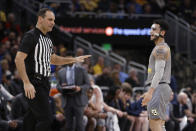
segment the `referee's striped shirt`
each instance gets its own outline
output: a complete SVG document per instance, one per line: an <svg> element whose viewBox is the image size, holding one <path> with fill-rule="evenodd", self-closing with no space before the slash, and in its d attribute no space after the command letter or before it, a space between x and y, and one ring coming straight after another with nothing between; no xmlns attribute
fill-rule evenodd
<svg viewBox="0 0 196 131"><path fill-rule="evenodd" d="M53 52L53 43L48 34L46 35L43 34L39 29L35 28L25 33L25 34L21 42L19 49L19 51L26 53L28 55L25 61L26 71L28 75L37 74L39 74L46 77L50 76L51 69L50 66L50 59Z"/></svg>

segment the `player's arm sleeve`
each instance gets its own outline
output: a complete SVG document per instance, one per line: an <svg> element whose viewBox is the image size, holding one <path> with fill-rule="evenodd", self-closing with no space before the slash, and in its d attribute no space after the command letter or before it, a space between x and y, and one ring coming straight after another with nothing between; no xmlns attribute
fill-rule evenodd
<svg viewBox="0 0 196 131"><path fill-rule="evenodd" d="M33 39L33 35L29 33L26 33L22 39L20 44L19 47L19 51L23 52L27 54L28 54L33 50L35 45L34 44Z"/></svg>
<svg viewBox="0 0 196 131"><path fill-rule="evenodd" d="M155 50L154 54L155 58L155 75L153 77L151 85L151 88L156 88L158 85L163 76L166 62L170 53L168 52L170 51L168 47L162 46L158 46Z"/></svg>
<svg viewBox="0 0 196 131"><path fill-rule="evenodd" d="M165 65L166 62L163 60L156 60L155 63L155 75L153 77L151 85L151 88L156 88L158 85L163 76Z"/></svg>

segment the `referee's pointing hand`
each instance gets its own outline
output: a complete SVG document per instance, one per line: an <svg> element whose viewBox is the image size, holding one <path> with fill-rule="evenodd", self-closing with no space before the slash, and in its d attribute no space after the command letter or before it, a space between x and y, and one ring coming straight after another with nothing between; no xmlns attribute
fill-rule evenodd
<svg viewBox="0 0 196 131"><path fill-rule="evenodd" d="M30 83L24 83L25 96L30 99L33 99L35 96L36 91L35 90L34 86L29 82Z"/></svg>
<svg viewBox="0 0 196 131"><path fill-rule="evenodd" d="M76 57L76 62L84 62L84 59L91 57L91 55L82 55L84 56L80 56Z"/></svg>

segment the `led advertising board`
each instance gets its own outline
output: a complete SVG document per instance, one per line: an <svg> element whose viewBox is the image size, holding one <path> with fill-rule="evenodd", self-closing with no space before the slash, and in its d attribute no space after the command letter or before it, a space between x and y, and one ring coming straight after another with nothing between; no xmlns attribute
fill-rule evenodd
<svg viewBox="0 0 196 131"><path fill-rule="evenodd" d="M153 21L152 19L137 19L133 20L127 19L109 19L81 18L57 18L56 20L56 24L60 25L60 30L69 32L77 36L80 36L93 43L99 44L106 43L110 43L113 45L126 45L137 46L144 45L150 42L149 39L150 31L150 27Z"/></svg>

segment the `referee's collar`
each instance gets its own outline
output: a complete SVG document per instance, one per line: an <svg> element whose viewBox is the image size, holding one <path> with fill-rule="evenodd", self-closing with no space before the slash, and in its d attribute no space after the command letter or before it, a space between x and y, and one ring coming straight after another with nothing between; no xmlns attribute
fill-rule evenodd
<svg viewBox="0 0 196 131"><path fill-rule="evenodd" d="M48 36L47 35L49 33L46 33L46 35L38 28L36 26L35 29L37 31L44 36Z"/></svg>

